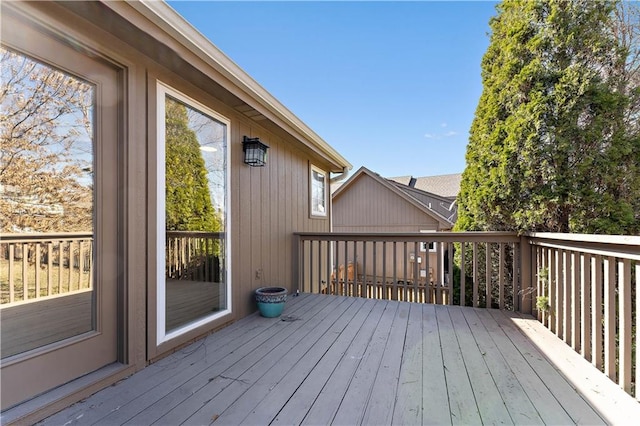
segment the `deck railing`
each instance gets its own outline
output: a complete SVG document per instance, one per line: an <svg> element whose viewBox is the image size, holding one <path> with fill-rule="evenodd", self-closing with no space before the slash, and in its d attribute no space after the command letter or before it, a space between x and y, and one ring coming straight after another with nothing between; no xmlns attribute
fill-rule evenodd
<svg viewBox="0 0 640 426"><path fill-rule="evenodd" d="M430 233L389 234L335 233L295 233L298 257L295 272L300 291L417 302L514 309L531 312L530 263L523 263L521 238L514 233L502 232L468 232L462 233L436 232ZM528 243L523 246L528 250Z"/></svg>
<svg viewBox="0 0 640 426"><path fill-rule="evenodd" d="M93 288L93 235L89 233L39 233L37 234L0 234L0 305L5 306L15 303L29 301L76 291L87 290Z"/></svg>
<svg viewBox="0 0 640 426"><path fill-rule="evenodd" d="M224 233L220 232L172 231L166 231L166 279L214 282L220 282L220 266L221 252L224 248Z"/></svg>
<svg viewBox="0 0 640 426"><path fill-rule="evenodd" d="M625 390L640 399L640 393L636 388L640 371L640 358L634 354L640 338L638 329L640 298L640 236L621 236L533 233L528 236L535 264L534 272L537 277L536 294L538 319L553 332Z"/></svg>
<svg viewBox="0 0 640 426"><path fill-rule="evenodd" d="M295 233L297 260L294 272L300 291L409 301L507 309L535 315L548 328L625 390L640 400L636 385L640 379L640 357L636 356L636 348L640 340L640 311L640 237L539 233L520 236L510 233L485 232L479 233L436 233L414 234Z"/></svg>

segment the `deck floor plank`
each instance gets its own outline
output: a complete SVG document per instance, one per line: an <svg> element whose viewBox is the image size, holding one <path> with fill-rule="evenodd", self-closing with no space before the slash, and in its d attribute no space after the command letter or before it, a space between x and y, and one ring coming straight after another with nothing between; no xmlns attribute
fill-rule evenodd
<svg viewBox="0 0 640 426"><path fill-rule="evenodd" d="M175 376L184 377L199 371L223 358L229 357L251 337L267 333L276 325L276 321L267 321L255 314L228 326L185 348L152 364L121 382L122 386L111 386L102 390L92 397L73 405L66 410L47 419L53 425L62 424L77 425L93 424L111 413L128 404L133 403L143 408L137 398L154 388L163 384ZM286 314L303 311L316 302L311 295L305 295L287 302Z"/></svg>
<svg viewBox="0 0 640 426"><path fill-rule="evenodd" d="M289 375L293 379L297 372L301 374L297 380L298 384L319 361L324 353L328 350L340 335L349 325L364 303L364 299L350 299L354 301L341 312L334 310L325 320L327 327L320 324L284 353L273 366L268 366L263 375L253 383L251 387L244 393L221 414L219 419L222 424L244 424L243 420L270 391Z"/></svg>
<svg viewBox="0 0 640 426"><path fill-rule="evenodd" d="M457 339L454 326L451 320L448 307L436 304L435 308L443 356L444 367L451 415L451 420L453 424L481 424L482 422L477 404L461 352L462 350Z"/></svg>
<svg viewBox="0 0 640 426"><path fill-rule="evenodd" d="M460 349L466 372L468 376L483 424L513 424L514 422L509 413L502 395L499 391L486 361L487 353L481 350L476 339L483 336L474 336L460 307L451 306L448 310L455 332Z"/></svg>
<svg viewBox="0 0 640 426"><path fill-rule="evenodd" d="M397 302L387 304L367 349L363 354L363 358L359 364L354 375L334 417L330 422L343 425L360 424L365 413L365 409L370 398L373 384L382 361L382 355L390 334L394 317L399 305ZM312 416L304 419L305 424L319 424ZM323 410L322 406L316 405L319 411Z"/></svg>
<svg viewBox="0 0 640 426"><path fill-rule="evenodd" d="M544 326L531 318L526 318L514 313L505 313L542 353L546 359L553 358L555 367L567 381L571 387L577 389L582 399L599 412L605 423L616 424L628 423L632 419L639 419L632 414L637 411L639 405L636 400L627 398L626 392L617 384L607 378L589 362L582 357L579 353L573 350L565 351L566 348L560 340L549 334ZM567 352L564 357L556 358L553 353L559 351Z"/></svg>
<svg viewBox="0 0 640 426"><path fill-rule="evenodd" d="M311 374L296 390L273 421L274 424L300 424L307 416L310 423L325 424L330 422L334 417L360 363L363 358L388 302L383 300L377 300L373 307L352 341L348 342L343 355L333 370L317 368Z"/></svg>
<svg viewBox="0 0 640 426"><path fill-rule="evenodd" d="M422 424L422 419L423 357L423 323L422 304L413 303L408 305L410 308L404 344L402 349L400 373L398 383L396 401L392 414L392 424Z"/></svg>
<svg viewBox="0 0 640 426"><path fill-rule="evenodd" d="M369 400L366 409L363 421L364 424L391 424L396 400L398 384L403 357L403 353L411 304L407 302L399 303L385 348L383 354L380 367L377 372Z"/></svg>
<svg viewBox="0 0 640 426"><path fill-rule="evenodd" d="M583 368L588 362L532 318L503 311L333 296L304 294L287 302L284 313L298 318L293 321L264 318L254 314L160 360L130 377L43 421L41 425L104 424L167 425L190 424L459 424L504 423L527 424L602 424L640 418L640 405L611 382L601 373Z"/></svg>
<svg viewBox="0 0 640 426"><path fill-rule="evenodd" d="M485 363L500 394L505 407L514 424L542 424L543 420L521 385L519 379L513 372L509 364L503 355L504 348L498 347L485 327L477 313L478 309L460 310L467 322Z"/></svg>
<svg viewBox="0 0 640 426"><path fill-rule="evenodd" d="M481 323L493 343L496 352L490 348L485 349L500 357L506 362L508 369L503 374L511 373L513 377L506 377L505 380L517 380L516 384L504 384L503 389L512 394L506 399L508 408L514 419L518 420L522 416L526 418L515 422L518 423L571 424L573 421L534 370L525 360L514 343L497 323L492 314L481 308L476 308L472 310L464 310L469 322L476 323L476 318ZM532 415L529 410L516 409L527 405L523 403L509 403L510 399L521 399L527 398L536 411L537 415L528 420L525 419ZM508 332L519 332L509 328ZM478 325L478 333L483 333Z"/></svg>
<svg viewBox="0 0 640 426"><path fill-rule="evenodd" d="M432 424L439 425L452 424L451 413L446 381L442 348L436 313L435 304L422 305L423 346L422 397L422 405L423 409L422 420L422 424Z"/></svg>
<svg viewBox="0 0 640 426"><path fill-rule="evenodd" d="M551 392L574 422L577 424L587 424L592 425L604 423L602 419L576 391L556 369L544 356L533 343L522 334L522 330L518 327L507 317L501 312L495 313L487 312L507 333L524 358L540 378L544 384ZM538 406L538 412L541 412L546 407ZM572 351L567 345L562 348Z"/></svg>
<svg viewBox="0 0 640 426"><path fill-rule="evenodd" d="M326 382L327 378L331 375L347 352L344 350L356 337L376 304L374 300L369 299L362 303L357 313L331 346L321 355L321 359L313 366L299 362L295 368L276 385L268 393L240 423L245 424L267 424L272 422L285 406L290 406L292 412L303 414L294 422L290 417L286 417L289 422L299 423ZM294 398L294 394L303 395L301 390L306 385L311 385L312 387L303 398Z"/></svg>
<svg viewBox="0 0 640 426"><path fill-rule="evenodd" d="M274 335L262 335L258 338L247 341L245 346L249 347L248 351L236 352L229 362L223 362L217 367L215 376L206 372L196 378L198 384L205 384L195 390L189 397L168 411L162 413L162 417L158 421L162 424L180 424L201 410L210 410L210 419L223 412L236 396L253 383L252 379L268 364L278 360L278 354L283 352L290 348L307 333L314 328L334 309L342 309L343 303L348 305L348 301L341 300L337 304L328 299L327 302L301 313L301 321L283 322L276 319L267 319L279 325L282 331ZM165 411L165 407L160 400L157 409Z"/></svg>
<svg viewBox="0 0 640 426"><path fill-rule="evenodd" d="M130 400L99 420L96 424L103 425L123 424L131 421L144 412L147 417L143 421L151 422L165 410L183 403L187 398L200 389L210 384L214 380L224 388L229 385L228 375L222 375L223 371L243 362L245 355L253 354L255 356L257 350L267 350L269 346L268 342L276 345L276 341L269 341L273 337L282 341L287 337L286 332L292 332L293 328L284 332L280 329L287 328L286 324L276 319L261 322L268 328L258 328L252 333L242 333L238 339L234 339L226 347L222 344L216 349L212 348L210 355L207 350L202 356L209 362L201 363L197 362L185 365L181 361L176 368L179 374L173 374L165 380L152 386L153 380L146 381L146 388L142 382L142 388L140 393L132 396ZM331 309L335 307L327 301L311 307L310 311L315 313L325 309Z"/></svg>

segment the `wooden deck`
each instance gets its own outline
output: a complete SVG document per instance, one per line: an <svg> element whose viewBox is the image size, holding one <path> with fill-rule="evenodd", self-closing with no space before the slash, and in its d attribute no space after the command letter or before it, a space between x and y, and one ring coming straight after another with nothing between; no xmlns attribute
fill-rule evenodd
<svg viewBox="0 0 640 426"><path fill-rule="evenodd" d="M340 424L584 424L629 423L639 418L639 404L531 317L525 318L509 312L335 296L303 294L288 301L282 317L273 319L252 315L148 367L136 374L45 420L44 425L191 424Z"/></svg>

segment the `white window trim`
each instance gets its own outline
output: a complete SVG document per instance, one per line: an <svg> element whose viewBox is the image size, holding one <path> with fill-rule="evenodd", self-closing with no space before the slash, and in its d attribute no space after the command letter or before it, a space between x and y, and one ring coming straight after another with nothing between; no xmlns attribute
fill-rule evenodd
<svg viewBox="0 0 640 426"><path fill-rule="evenodd" d="M156 239L157 243L156 264L157 281L156 285L157 299L156 309L157 313L156 333L156 345L159 345L198 327L212 322L219 318L232 312L231 272L231 231L230 220L231 216L230 183L230 170L226 171L225 217L225 277L227 301L227 308L166 333L166 312L165 251L166 242L165 203L165 183L166 179L165 168L165 98L169 95L213 118L226 126L226 167L230 168L230 133L231 123L229 119L217 113L208 107L157 80L157 163L156 167L157 179L156 198L157 220Z"/></svg>
<svg viewBox="0 0 640 426"><path fill-rule="evenodd" d="M420 243L420 252L427 252L427 244L428 246L428 252L433 253L437 252L437 249L438 243L437 243L433 241L426 241ZM433 230L421 230L418 232L423 233L434 233L438 231ZM430 246L433 245L433 247Z"/></svg>
<svg viewBox="0 0 640 426"><path fill-rule="evenodd" d="M313 218L325 218L329 215L327 213L329 201L328 198L328 173L315 165L311 164L309 174L309 200L310 216ZM313 175L314 171L324 176L324 200L325 212L320 212L314 211L313 198L313 188L314 182Z"/></svg>

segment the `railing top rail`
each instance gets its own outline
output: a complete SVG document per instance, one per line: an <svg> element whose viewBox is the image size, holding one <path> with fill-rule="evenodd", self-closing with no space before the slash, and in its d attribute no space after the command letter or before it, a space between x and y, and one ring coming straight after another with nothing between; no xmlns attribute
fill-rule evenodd
<svg viewBox="0 0 640 426"><path fill-rule="evenodd" d="M578 243L584 242L588 243L609 244L635 246L640 249L640 236L612 235L593 234L561 233L537 232L533 232L525 235L534 243L537 241L548 240L564 241Z"/></svg>
<svg viewBox="0 0 640 426"><path fill-rule="evenodd" d="M27 234L9 233L0 233L0 243L27 242L58 241L76 240L80 239L89 240L93 240L93 233L89 232L57 232L53 233L31 233Z"/></svg>
<svg viewBox="0 0 640 426"><path fill-rule="evenodd" d="M225 237L225 232L216 232L194 231L170 231L166 231L166 235L176 237L174 236L194 237L209 238L211 237L221 239Z"/></svg>
<svg viewBox="0 0 640 426"><path fill-rule="evenodd" d="M497 231L499 232L435 232L413 233L372 233L368 232L354 233L339 232L321 233L305 232L295 233L293 234L303 240L344 241L393 241L402 240L410 242L425 242L423 241L435 242L520 242L520 237L517 233Z"/></svg>
<svg viewBox="0 0 640 426"><path fill-rule="evenodd" d="M597 235L585 234L565 234L543 233L532 233L527 237L531 245L545 247L573 252L578 252L596 255L618 257L636 260L640 260L640 237L634 236Z"/></svg>

